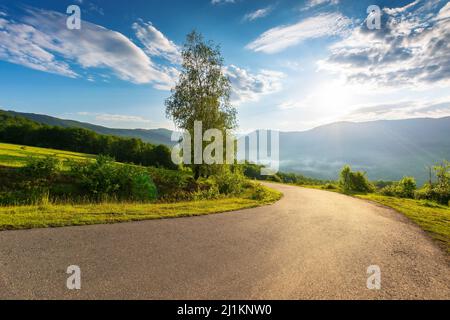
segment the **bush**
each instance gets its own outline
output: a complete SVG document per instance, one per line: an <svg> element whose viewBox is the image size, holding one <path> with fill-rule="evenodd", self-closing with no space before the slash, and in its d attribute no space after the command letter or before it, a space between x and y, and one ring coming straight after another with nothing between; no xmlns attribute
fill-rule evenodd
<svg viewBox="0 0 450 320"><path fill-rule="evenodd" d="M269 196L269 194L268 190L261 185L259 184L257 184L254 188L254 190L251 196L251 199L254 200L261 201L265 199Z"/></svg>
<svg viewBox="0 0 450 320"><path fill-rule="evenodd" d="M118 164L114 163L113 159L105 156L98 156L95 162L74 163L71 168L71 173L75 179L79 187L91 200L98 201L118 200L145 201L155 200L157 196L157 189L146 169L132 165Z"/></svg>
<svg viewBox="0 0 450 320"><path fill-rule="evenodd" d="M162 199L169 200L173 198L175 200L185 200L186 197L181 195L183 194L192 193L198 191L200 187L198 182L187 172L171 170L150 167L147 169L158 190L159 197Z"/></svg>
<svg viewBox="0 0 450 320"><path fill-rule="evenodd" d="M334 185L335 184L327 183L320 188L327 190L333 190L338 188Z"/></svg>
<svg viewBox="0 0 450 320"><path fill-rule="evenodd" d="M405 177L400 180L396 186L396 192L397 196L404 198L414 198L414 194L417 186L416 187L416 182L414 178L412 177Z"/></svg>
<svg viewBox="0 0 450 320"><path fill-rule="evenodd" d="M415 192L415 197L418 199L422 199L435 201L441 204L448 205L450 201L450 161L445 161L440 165L435 166L434 169L437 179L437 183L428 183L424 185L421 189Z"/></svg>
<svg viewBox="0 0 450 320"><path fill-rule="evenodd" d="M412 177L404 177L398 182L394 182L391 184L386 186L379 191L380 194L387 196L405 198L414 198L416 193L416 182L414 178Z"/></svg>
<svg viewBox="0 0 450 320"><path fill-rule="evenodd" d="M205 189L201 189L197 191L192 194L192 199L195 200L207 200L216 199L220 198L220 193L217 185L213 184L211 184L209 188Z"/></svg>
<svg viewBox="0 0 450 320"><path fill-rule="evenodd" d="M60 170L61 166L61 162L57 158L49 156L45 158L29 157L25 166L21 170L22 174L27 177L34 178L48 178L56 174Z"/></svg>
<svg viewBox="0 0 450 320"><path fill-rule="evenodd" d="M223 167L217 174L211 177L217 185L220 194L231 195L237 194L241 192L243 188L245 182L245 178L241 171L236 168L233 172L228 167Z"/></svg>
<svg viewBox="0 0 450 320"><path fill-rule="evenodd" d="M360 171L352 172L350 166L347 165L343 167L340 173L339 185L342 190L347 193L357 192L361 192L365 193L367 192L371 192L375 189L368 180L365 173Z"/></svg>
<svg viewBox="0 0 450 320"><path fill-rule="evenodd" d="M381 194L385 196L395 197L397 195L396 192L396 186L394 185L389 185L384 187L378 192Z"/></svg>

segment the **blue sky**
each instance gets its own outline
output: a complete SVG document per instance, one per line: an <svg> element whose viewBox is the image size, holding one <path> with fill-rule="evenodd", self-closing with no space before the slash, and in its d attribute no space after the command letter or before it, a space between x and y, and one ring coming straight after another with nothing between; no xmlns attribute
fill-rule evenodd
<svg viewBox="0 0 450 320"><path fill-rule="evenodd" d="M40 113L120 128L173 128L172 123L165 118L164 100L170 95L170 89L176 81L179 66L179 51L186 34L195 28L206 37L220 44L225 61L225 71L234 85L232 99L239 113L239 131L267 128L283 130L305 130L322 124L343 120L359 121L421 117L438 117L450 115L450 2L434 0L406 0L402 1L292 0L267 1L263 0L144 0L114 1L98 0L18 1L0 0L0 109ZM66 28L67 6L77 4L81 8L82 30L70 30ZM366 26L367 7L374 4L382 8L381 30L368 30Z"/></svg>

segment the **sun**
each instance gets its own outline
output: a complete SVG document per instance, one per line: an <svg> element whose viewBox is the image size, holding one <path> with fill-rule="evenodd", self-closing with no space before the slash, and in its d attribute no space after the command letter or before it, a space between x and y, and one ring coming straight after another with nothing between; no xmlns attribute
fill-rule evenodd
<svg viewBox="0 0 450 320"><path fill-rule="evenodd" d="M349 107L354 103L354 98L355 92L352 92L351 87L337 81L329 82L322 84L315 89L311 95L311 104L316 110L327 114L328 115L340 114L344 112L348 111Z"/></svg>

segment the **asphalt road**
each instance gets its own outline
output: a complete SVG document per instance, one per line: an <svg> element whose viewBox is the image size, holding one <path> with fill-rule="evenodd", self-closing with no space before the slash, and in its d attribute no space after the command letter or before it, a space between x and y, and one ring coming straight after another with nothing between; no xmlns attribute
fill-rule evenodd
<svg viewBox="0 0 450 320"><path fill-rule="evenodd" d="M450 299L450 268L448 259L426 234L402 216L389 209L343 195L328 192L281 185L271 185L285 194L282 200L271 206L206 216L118 224L0 232L0 298L51 299L123 299L425 299L429 298ZM78 265L81 269L81 290L67 290L66 285L68 265ZM369 265L379 265L381 272L381 290L369 290L366 286Z"/></svg>

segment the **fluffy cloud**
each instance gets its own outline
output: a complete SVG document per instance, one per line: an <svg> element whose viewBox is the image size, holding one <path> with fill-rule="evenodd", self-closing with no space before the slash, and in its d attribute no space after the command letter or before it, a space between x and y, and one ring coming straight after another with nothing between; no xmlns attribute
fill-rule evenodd
<svg viewBox="0 0 450 320"><path fill-rule="evenodd" d="M303 10L309 9L320 5L329 4L335 5L339 3L339 0L308 0Z"/></svg>
<svg viewBox="0 0 450 320"><path fill-rule="evenodd" d="M225 68L225 72L232 84L232 101L237 104L248 102L258 101L262 96L280 91L282 87L282 79L284 78L284 74L278 71L264 70L260 70L260 72L255 74L233 65L231 65Z"/></svg>
<svg viewBox="0 0 450 320"><path fill-rule="evenodd" d="M161 32L152 25L151 22L146 23L140 21L133 24L133 29L135 30L136 36L141 42L144 45L146 53L151 56L161 57L173 63L178 63L181 61L181 57L179 48Z"/></svg>
<svg viewBox="0 0 450 320"><path fill-rule="evenodd" d="M7 17L0 18L0 59L39 70L71 77L79 76L68 63L76 64L85 69L90 68L102 68L110 70L120 79L139 84L151 83L158 89L168 89L174 82L174 72L169 68L163 68L154 64L144 51L122 34L85 21L82 21L82 30L69 30L66 26L66 16L58 12L27 8L25 16L18 22Z"/></svg>
<svg viewBox="0 0 450 320"><path fill-rule="evenodd" d="M245 21L252 21L261 18L265 17L272 11L273 7L271 6L265 8L259 9L253 12L251 12L245 15L243 19Z"/></svg>
<svg viewBox="0 0 450 320"><path fill-rule="evenodd" d="M287 48L298 44L308 39L318 38L326 36L341 35L345 33L352 21L339 13L325 13L302 20L296 24L285 26L281 26L270 29L262 34L255 40L246 46L246 48L257 52L274 53L279 52Z"/></svg>
<svg viewBox="0 0 450 320"><path fill-rule="evenodd" d="M180 51L176 44L169 39L149 22L137 21L132 27L143 48L139 47L122 34L88 22L83 21L81 30L70 30L66 28L66 22L67 16L57 12L27 8L26 13L18 22L5 15L0 15L0 59L38 70L75 78L87 74L83 69L98 68L111 71L114 75L123 80L138 84L151 84L155 89L168 90L173 86L178 78L181 59ZM276 71L262 70L257 73L252 73L244 69L232 65L224 68L232 83L232 100L236 103L257 101L261 96L280 91L284 74ZM163 64L156 64L151 58L161 58L167 61ZM93 75L85 76L88 81L94 81ZM133 119L127 119L130 123Z"/></svg>
<svg viewBox="0 0 450 320"><path fill-rule="evenodd" d="M327 59L318 63L321 68L344 75L351 81L356 82L372 83L381 86L403 86L432 84L438 82L449 83L450 77L450 4L434 0L425 2L415 1L403 7L397 8L383 8L382 30L368 30L365 24L352 30L348 37L330 47L331 53Z"/></svg>
<svg viewBox="0 0 450 320"><path fill-rule="evenodd" d="M420 118L429 117L436 118L450 116L450 98L430 101L401 101L396 103L376 105L362 106L356 109L345 117L343 120L354 121L390 120L413 118Z"/></svg>

